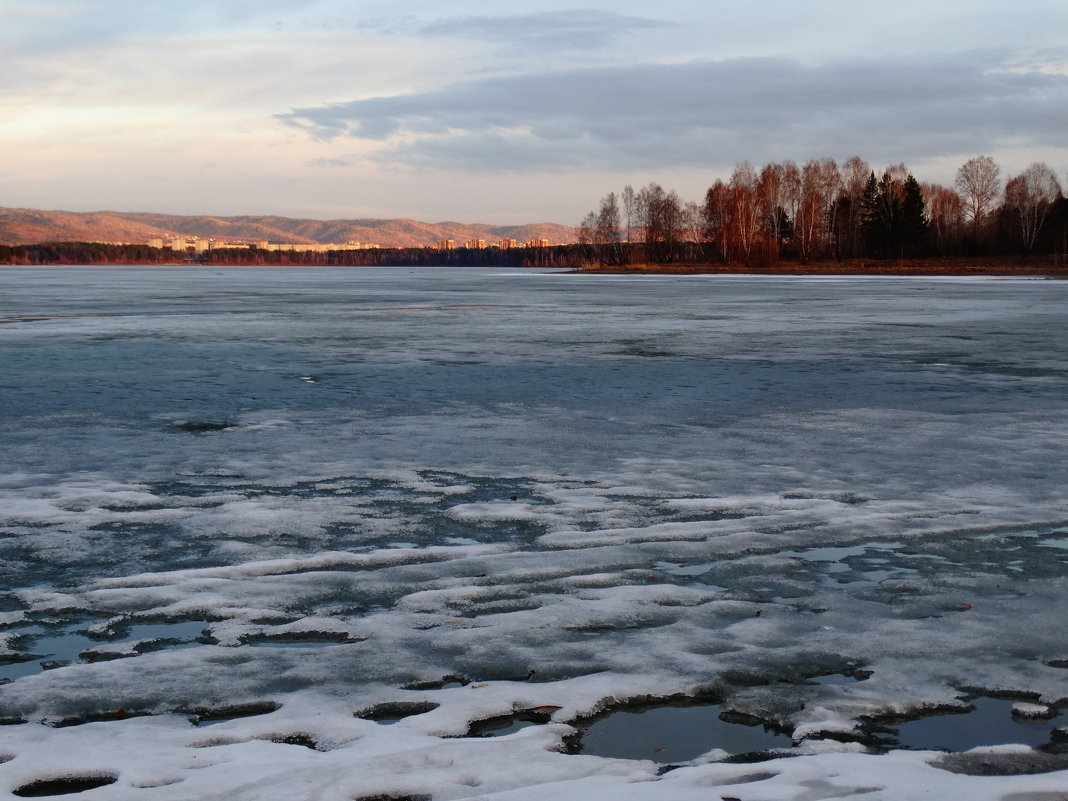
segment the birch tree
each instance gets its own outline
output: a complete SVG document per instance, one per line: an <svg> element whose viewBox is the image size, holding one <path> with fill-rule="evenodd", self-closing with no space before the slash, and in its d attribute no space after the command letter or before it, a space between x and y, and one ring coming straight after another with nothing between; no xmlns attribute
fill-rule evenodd
<svg viewBox="0 0 1068 801"><path fill-rule="evenodd" d="M830 158L821 160L811 160L804 165L801 175L800 199L794 224L794 237L798 255L802 262L806 262L830 244L830 225L833 215L833 206L839 192L840 178L836 162Z"/></svg>
<svg viewBox="0 0 1068 801"><path fill-rule="evenodd" d="M784 183L785 169L782 164L772 163L763 167L760 173L757 187L758 199L764 233L778 245L781 245L784 233L783 227L784 203Z"/></svg>
<svg viewBox="0 0 1068 801"><path fill-rule="evenodd" d="M760 218L757 191L758 177L750 162L743 162L735 167L729 184L730 196L730 227L734 242L738 249L749 261Z"/></svg>
<svg viewBox="0 0 1068 801"><path fill-rule="evenodd" d="M1005 206L1015 219L1019 227L1024 253L1029 254L1033 251L1039 235L1047 219L1054 204L1061 197L1061 187L1053 170L1043 162L1036 162L1008 182L1005 189Z"/></svg>
<svg viewBox="0 0 1068 801"><path fill-rule="evenodd" d="M991 157L983 155L969 160L958 169L955 181L955 186L962 199L965 216L972 224L974 228L978 228L993 209L1000 194L1000 168Z"/></svg>

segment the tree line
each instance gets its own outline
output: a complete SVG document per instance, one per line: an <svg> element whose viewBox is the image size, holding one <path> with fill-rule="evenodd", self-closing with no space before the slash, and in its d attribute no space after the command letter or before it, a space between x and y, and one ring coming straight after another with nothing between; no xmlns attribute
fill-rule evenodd
<svg viewBox="0 0 1068 801"><path fill-rule="evenodd" d="M501 250L497 248L481 249L386 248L361 250L317 251L280 251L251 248L218 249L196 254L134 244L123 245L87 242L60 242L56 243L11 246L0 244L0 265L142 265L186 263L223 266L463 266L557 268L578 268L584 264L585 251L573 245Z"/></svg>
<svg viewBox="0 0 1068 801"><path fill-rule="evenodd" d="M758 169L746 161L736 165L728 181L716 180L707 190L702 203L681 200L678 194L653 182L637 191L628 185L618 195L611 191L579 224L579 241L589 261L607 265L641 262L713 262L766 266L781 260L915 259L936 256L984 256L1068 253L1068 204L1054 170L1039 161L1003 182L1000 168L990 156L977 156L959 167L953 187L918 182L904 164L890 165L879 174L858 156L839 165L831 158L811 160L800 166L792 161L768 164Z"/></svg>
<svg viewBox="0 0 1068 801"><path fill-rule="evenodd" d="M175 257L173 252L138 244L123 245L89 242L63 242L57 243L22 245L0 245L0 264L19 265L44 265L67 264L91 265L100 264L152 264L173 263Z"/></svg>

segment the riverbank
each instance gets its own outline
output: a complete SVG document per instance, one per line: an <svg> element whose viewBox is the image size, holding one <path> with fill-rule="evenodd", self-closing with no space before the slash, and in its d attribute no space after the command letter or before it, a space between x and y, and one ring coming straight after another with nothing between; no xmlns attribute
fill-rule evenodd
<svg viewBox="0 0 1068 801"><path fill-rule="evenodd" d="M909 259L901 260L872 260L816 261L805 263L790 261L781 261L771 265L755 265L742 263L722 264L695 262L662 264L654 263L639 263L627 265L591 265L575 272L588 273L627 274L733 274L865 276L875 275L924 276L1027 276L1057 278L1068 278L1068 258L1046 256L1026 259L1008 257L968 259L964 258Z"/></svg>

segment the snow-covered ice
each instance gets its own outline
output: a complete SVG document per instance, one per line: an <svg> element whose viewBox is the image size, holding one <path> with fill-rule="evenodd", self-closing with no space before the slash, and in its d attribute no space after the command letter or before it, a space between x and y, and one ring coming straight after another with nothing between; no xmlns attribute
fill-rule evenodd
<svg viewBox="0 0 1068 801"><path fill-rule="evenodd" d="M790 799L1057 799L1068 793L1066 591L1068 587L1068 427L1068 284L1042 280L584 276L473 270L124 268L4 269L0 316L42 318L0 325L0 572L0 798L59 779L88 799L360 799ZM706 705L724 731L779 733L777 751L753 756L740 735L676 762L655 727L701 726L670 715L684 703ZM581 740L614 710L663 709L667 722L617 711L614 724L633 726L637 754L599 756ZM949 731L982 728L978 745Z"/></svg>

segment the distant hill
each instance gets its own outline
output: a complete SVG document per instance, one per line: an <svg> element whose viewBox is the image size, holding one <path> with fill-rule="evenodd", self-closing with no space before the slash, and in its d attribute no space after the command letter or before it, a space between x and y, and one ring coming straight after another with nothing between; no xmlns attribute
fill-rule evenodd
<svg viewBox="0 0 1068 801"><path fill-rule="evenodd" d="M491 245L505 237L523 242L544 237L554 244L573 242L577 236L574 228L552 223L541 223L512 226L450 222L428 223L407 219L316 220L268 216L245 216L223 217L104 211L85 213L0 207L0 244L31 244L62 241L92 241L144 243L153 238L167 239L175 235L243 242L266 240L275 243L371 243L383 246L418 247L436 244L441 239L453 239L459 247L470 239L484 239Z"/></svg>

